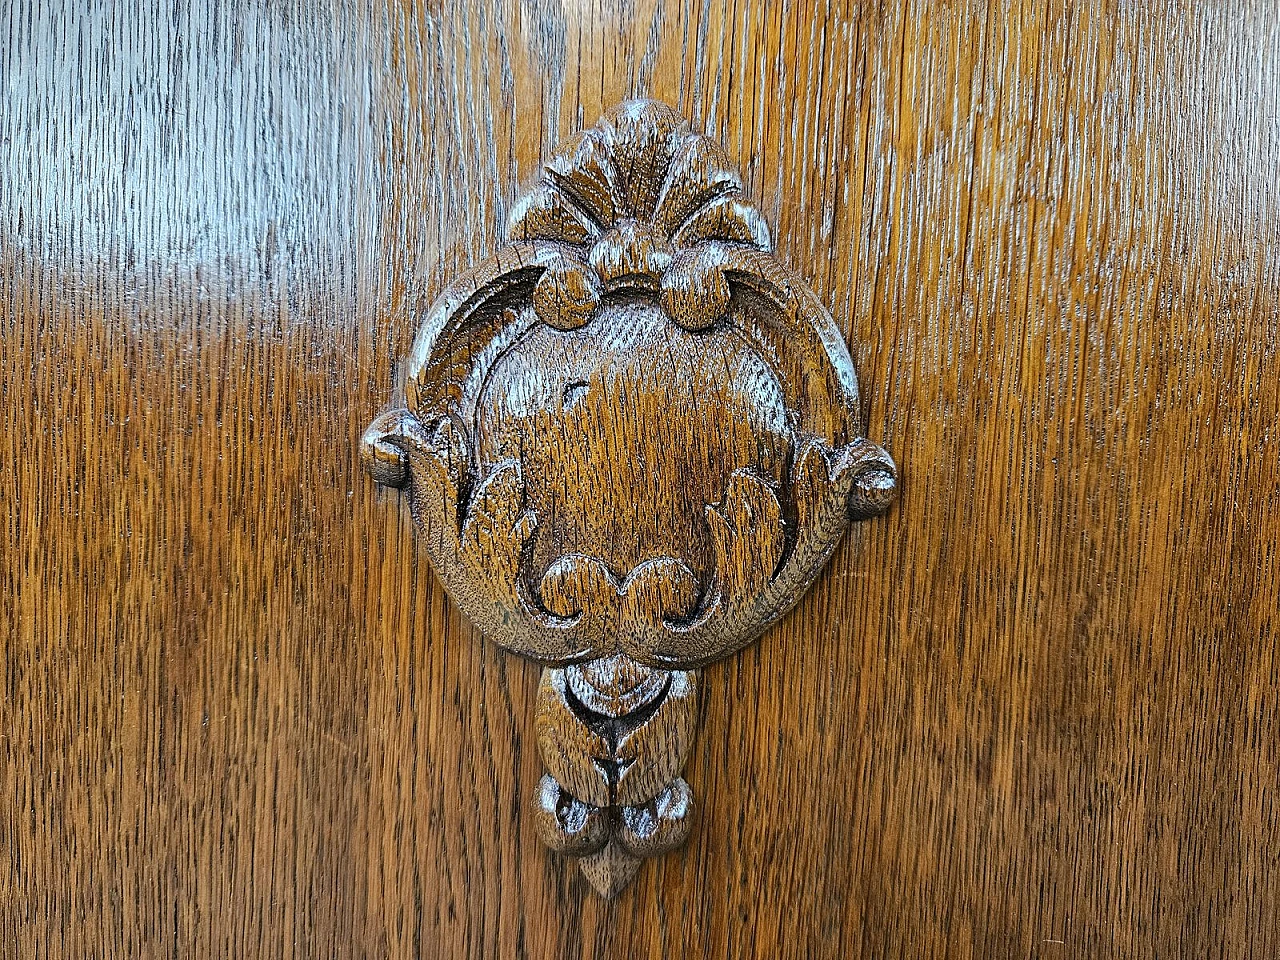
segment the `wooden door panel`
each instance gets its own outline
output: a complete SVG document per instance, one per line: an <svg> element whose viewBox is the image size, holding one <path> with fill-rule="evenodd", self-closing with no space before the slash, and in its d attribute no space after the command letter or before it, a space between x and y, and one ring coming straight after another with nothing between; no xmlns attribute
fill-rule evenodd
<svg viewBox="0 0 1280 960"><path fill-rule="evenodd" d="M1276 657L1280 275L1278 34L1272 5L952 4L585 3L244 5L215 12L25 0L0 20L5 107L0 113L0 385L3 623L0 941L10 957L255 956L1085 957L1272 956L1279 950ZM832 309L858 365L869 431L901 465L901 499L886 518L854 532L797 610L749 650L705 671L702 728L686 773L704 808L683 851L650 863L617 901L603 902L532 834L528 801L541 771L531 735L537 668L501 654L461 620L415 548L407 510L360 474L357 440L396 382L423 307L444 281L498 246L510 204L555 143L629 95L662 98L727 147L774 232L778 252Z"/></svg>

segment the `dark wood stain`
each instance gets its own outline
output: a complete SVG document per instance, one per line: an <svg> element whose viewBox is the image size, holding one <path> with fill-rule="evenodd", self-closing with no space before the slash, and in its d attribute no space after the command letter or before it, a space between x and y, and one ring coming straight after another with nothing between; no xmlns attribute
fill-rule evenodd
<svg viewBox="0 0 1280 960"><path fill-rule="evenodd" d="M1272 5L1009 4L807 5L735 2L350 6L117 9L25 0L0 21L0 307L7 325L0 343L3 681L0 697L0 943L8 957L632 957L1274 957L1280 950L1280 842L1276 624L1280 399L1280 129L1276 124L1280 40ZM616 900L605 903L532 838L527 791L541 773L531 727L539 668L506 658L461 621L414 548L410 524L361 476L357 444L411 347L417 306L496 246L512 202L555 142L629 96L660 97L728 148L773 229L779 256L810 281L850 342L863 386L866 429L903 464L900 500L886 518L858 527L796 610L755 645L704 672L701 730L684 775L706 806L688 845L650 864Z"/></svg>

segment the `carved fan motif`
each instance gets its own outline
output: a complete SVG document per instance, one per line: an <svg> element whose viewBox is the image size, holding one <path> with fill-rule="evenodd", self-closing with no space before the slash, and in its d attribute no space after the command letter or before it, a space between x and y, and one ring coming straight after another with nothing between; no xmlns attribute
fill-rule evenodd
<svg viewBox="0 0 1280 960"><path fill-rule="evenodd" d="M538 699L538 743L550 772L537 790L538 827L549 846L580 858L584 873L606 896L625 886L640 860L680 844L689 830L693 796L679 774L693 737L697 668L742 648L798 601L849 524L889 506L896 470L887 453L859 435L857 378L839 331L814 295L772 256L769 231L718 144L690 130L668 106L646 101L624 104L559 150L512 213L509 246L443 291L425 320L410 361L405 407L379 417L364 436L365 463L381 483L404 488L436 571L465 614L493 641L546 665Z"/></svg>

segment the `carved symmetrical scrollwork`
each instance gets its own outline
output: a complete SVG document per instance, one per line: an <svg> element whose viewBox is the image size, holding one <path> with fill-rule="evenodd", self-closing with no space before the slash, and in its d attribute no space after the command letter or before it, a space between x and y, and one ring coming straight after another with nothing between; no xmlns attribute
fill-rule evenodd
<svg viewBox="0 0 1280 960"><path fill-rule="evenodd" d="M748 644L801 598L850 522L885 510L895 490L895 464L883 450L859 434L857 378L839 330L810 290L773 258L768 228L718 144L689 130L670 108L650 101L623 104L559 151L512 213L510 245L444 290L425 319L410 362L404 407L380 416L365 433L364 460L378 482L404 488L436 571L463 611L491 640L546 665L538 699L538 743L550 773L536 791L539 831L549 846L578 857L595 887L610 896L629 878L639 858L669 850L687 835L693 796L680 774L693 736L697 669Z"/></svg>

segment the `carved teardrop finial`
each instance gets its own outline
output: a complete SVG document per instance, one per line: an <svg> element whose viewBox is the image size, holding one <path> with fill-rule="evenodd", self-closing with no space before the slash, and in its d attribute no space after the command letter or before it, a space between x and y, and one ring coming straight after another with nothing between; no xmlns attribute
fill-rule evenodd
<svg viewBox="0 0 1280 960"><path fill-rule="evenodd" d="M795 603L818 573L849 523L887 509L897 480L889 454L861 435L856 374L838 328L810 290L772 255L769 231L719 145L694 132L666 105L640 100L623 104L559 150L512 214L509 246L445 289L425 319L411 358L404 407L379 417L364 435L364 460L376 481L405 489L436 571L463 611L491 640L545 665L537 709L538 743L549 772L536 791L535 820L547 845L581 859L584 874L603 895L613 896L634 873L638 860L678 846L689 832L694 799L682 771L695 727L697 668L742 648Z"/></svg>

